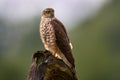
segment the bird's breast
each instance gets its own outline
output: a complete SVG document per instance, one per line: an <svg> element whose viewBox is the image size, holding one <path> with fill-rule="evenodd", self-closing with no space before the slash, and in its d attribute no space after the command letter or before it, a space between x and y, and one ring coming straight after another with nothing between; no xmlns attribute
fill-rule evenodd
<svg viewBox="0 0 120 80"><path fill-rule="evenodd" d="M53 27L49 20L43 20L45 21L41 21L40 30L41 38L43 43L47 45L54 45L56 41L54 28Z"/></svg>

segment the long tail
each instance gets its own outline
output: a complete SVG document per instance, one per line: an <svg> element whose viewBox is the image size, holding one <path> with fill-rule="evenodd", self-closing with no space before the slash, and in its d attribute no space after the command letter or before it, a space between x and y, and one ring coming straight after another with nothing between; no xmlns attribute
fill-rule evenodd
<svg viewBox="0 0 120 80"><path fill-rule="evenodd" d="M78 80L75 68L71 68L73 75L74 79L77 80Z"/></svg>
<svg viewBox="0 0 120 80"><path fill-rule="evenodd" d="M71 70L73 74L73 76L75 80L79 80L77 78L75 67L75 65L72 65L67 59L64 55L63 53L60 52L62 51L58 52L60 54L57 54L58 58L62 59L67 65Z"/></svg>

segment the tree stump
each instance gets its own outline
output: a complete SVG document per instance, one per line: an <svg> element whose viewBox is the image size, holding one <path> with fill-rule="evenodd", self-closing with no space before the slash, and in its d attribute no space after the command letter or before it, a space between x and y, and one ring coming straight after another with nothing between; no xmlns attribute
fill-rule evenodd
<svg viewBox="0 0 120 80"><path fill-rule="evenodd" d="M35 52L32 56L32 59L28 75L28 80L77 80L74 76L74 75L71 70L63 61L63 60L57 58L52 55L49 51L45 50L46 51L39 51Z"/></svg>

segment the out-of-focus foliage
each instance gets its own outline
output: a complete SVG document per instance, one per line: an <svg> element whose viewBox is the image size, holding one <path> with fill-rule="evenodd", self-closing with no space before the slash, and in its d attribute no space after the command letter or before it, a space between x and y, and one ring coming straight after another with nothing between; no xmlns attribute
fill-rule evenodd
<svg viewBox="0 0 120 80"><path fill-rule="evenodd" d="M120 80L120 1L118 0L114 0L112 3L105 6L104 9L101 10L98 15L93 18L91 18L81 25L82 26L76 25L79 27L75 29L74 29L71 35L72 41L74 48L74 53L76 60L76 66L78 74L80 80Z"/></svg>
<svg viewBox="0 0 120 80"><path fill-rule="evenodd" d="M108 4L95 16L91 18L90 18L81 25L79 24L74 26L78 26L73 30L71 31L69 35L73 44L73 51L76 62L76 69L78 74L79 80L120 80L120 1L118 0L114 0L114 1L109 4ZM30 63L31 56L34 51L43 49L43 46L40 40L39 35L39 23L40 19L38 18L41 16L36 16L35 18L27 20L22 21L21 23L17 23L13 24L5 24L5 22L1 17L0 20L0 33L1 39L0 37L0 80L10 80L8 79L15 80L26 80L27 75ZM2 42L6 42L4 41L8 38L4 37L6 36L19 42L13 42L11 41L5 44L6 43L1 43ZM20 36L16 34L15 33L14 35L14 31L22 31L19 33L23 34L24 31L28 31L24 36ZM10 29L13 33L11 36L7 31L5 27L9 25L9 31ZM31 28L32 26L32 30L28 30L30 26ZM16 25L20 27L17 29ZM14 37L12 37L16 35L18 36ZM6 35L3 34L8 33ZM7 45L10 44L10 46ZM7 56L2 56L5 55Z"/></svg>
<svg viewBox="0 0 120 80"><path fill-rule="evenodd" d="M1 46L0 51L1 49L0 54L0 80L7 80L9 79L14 80L18 79L16 80L26 80L28 71L31 58L32 54L36 51L42 49L43 49L43 47L40 40L39 33L39 28L40 16L35 16L35 18L25 20L19 23L20 22L13 23L15 24L7 24L3 23L4 21L0 23L4 24L6 25L1 25L0 29L1 31L1 36L0 41L1 39L0 48ZM9 29L8 27L10 33L7 32L7 29L4 29L9 25ZM10 22L5 21L5 22L10 23ZM28 28L31 28L32 26L32 30ZM3 31L1 30L5 30L6 31ZM6 35L4 34L7 33ZM8 38L5 37L10 37ZM15 34L16 33L18 34ZM24 36L21 36L22 35ZM6 40L7 39L9 40Z"/></svg>

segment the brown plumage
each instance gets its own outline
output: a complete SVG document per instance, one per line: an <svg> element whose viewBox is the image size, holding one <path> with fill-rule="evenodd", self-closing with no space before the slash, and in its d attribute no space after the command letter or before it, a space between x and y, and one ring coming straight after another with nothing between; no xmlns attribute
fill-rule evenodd
<svg viewBox="0 0 120 80"><path fill-rule="evenodd" d="M45 49L49 50L55 57L57 53L57 56L63 60L70 68L75 68L73 55L72 54L71 45L69 44L71 44L67 34L66 30L64 26L59 20L55 18L54 14L54 10L51 8L46 8L42 13L40 27L40 33L42 41L44 45Z"/></svg>

